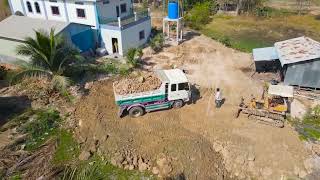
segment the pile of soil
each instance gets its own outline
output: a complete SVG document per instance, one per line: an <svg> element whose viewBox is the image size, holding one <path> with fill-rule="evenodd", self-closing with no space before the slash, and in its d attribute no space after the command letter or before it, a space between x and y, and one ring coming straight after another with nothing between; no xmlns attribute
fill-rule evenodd
<svg viewBox="0 0 320 180"><path fill-rule="evenodd" d="M148 73L136 78L126 78L119 81L117 81L114 83L115 91L117 94L122 95L150 91L154 90L159 89L162 83L160 79L153 73Z"/></svg>

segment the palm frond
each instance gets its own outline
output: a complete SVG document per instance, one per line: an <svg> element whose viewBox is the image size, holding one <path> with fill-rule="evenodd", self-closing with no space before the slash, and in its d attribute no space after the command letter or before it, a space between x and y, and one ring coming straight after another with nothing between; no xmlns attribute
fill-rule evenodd
<svg viewBox="0 0 320 180"><path fill-rule="evenodd" d="M11 84L14 84L18 82L27 77L42 77L50 78L52 77L52 73L51 72L44 69L40 67L37 67L25 66L23 70L16 74L11 80Z"/></svg>

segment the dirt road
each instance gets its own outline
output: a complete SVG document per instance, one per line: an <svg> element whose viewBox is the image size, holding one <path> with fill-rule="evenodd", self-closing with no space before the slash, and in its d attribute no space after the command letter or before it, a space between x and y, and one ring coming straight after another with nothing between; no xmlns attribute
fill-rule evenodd
<svg viewBox="0 0 320 180"><path fill-rule="evenodd" d="M309 169L304 162L309 158L309 154L295 132L288 126L280 129L250 121L245 117L234 119L235 110L241 96L248 97L252 94L257 96L261 95L262 83L252 79L243 69L247 68L251 65L250 55L232 50L204 36L195 36L179 46L166 48L161 52L152 56L146 48L144 58L146 62L144 68L149 70L176 66L187 70L190 81L199 85L201 97L195 104L187 105L181 109L156 112L147 114L141 118L133 119L126 117L122 119L117 118L117 108L114 103L111 81L96 82L90 91L89 95L83 98L77 106L75 116L80 121L78 131L89 146L92 139L97 139L101 140L100 150L108 156L119 149L133 148L140 154L154 161L162 154L172 157L174 173L183 173L187 179L227 179L231 177L242 179L248 177L254 177L260 179L279 179L283 176L305 176ZM210 88L220 87L226 100L222 108L217 111L214 107L213 96Z"/></svg>

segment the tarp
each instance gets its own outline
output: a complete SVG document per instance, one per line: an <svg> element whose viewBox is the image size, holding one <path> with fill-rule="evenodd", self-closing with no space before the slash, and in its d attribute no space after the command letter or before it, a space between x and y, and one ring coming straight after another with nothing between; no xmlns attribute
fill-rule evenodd
<svg viewBox="0 0 320 180"><path fill-rule="evenodd" d="M273 95L275 95L283 97L293 97L293 88L292 86L282 85L270 85L268 90L268 94Z"/></svg>
<svg viewBox="0 0 320 180"><path fill-rule="evenodd" d="M275 48L276 47L267 47L265 48L259 48L253 49L253 57L254 61L270 61L274 60L279 59L277 52Z"/></svg>

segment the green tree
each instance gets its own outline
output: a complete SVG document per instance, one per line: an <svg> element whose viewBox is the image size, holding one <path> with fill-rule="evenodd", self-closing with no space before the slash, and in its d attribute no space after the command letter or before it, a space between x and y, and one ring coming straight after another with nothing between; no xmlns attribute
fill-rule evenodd
<svg viewBox="0 0 320 180"><path fill-rule="evenodd" d="M52 83L53 88L62 92L65 92L66 88L69 84L69 80L64 74L70 67L70 63L83 58L82 57L79 51L73 47L61 36L55 36L54 29L51 29L50 33L39 30L40 31L35 31L35 38L29 37L25 38L24 44L18 46L16 50L18 55L26 56L30 58L30 62L26 63L20 63L22 70L12 79L13 83L18 81L25 77L35 76L48 78Z"/></svg>
<svg viewBox="0 0 320 180"><path fill-rule="evenodd" d="M142 49L138 48L130 48L127 53L126 58L127 58L127 62L133 67L137 67L138 64L143 54Z"/></svg>
<svg viewBox="0 0 320 180"><path fill-rule="evenodd" d="M160 51L163 48L164 44L164 38L162 33L158 33L160 34L155 35L155 37L150 40L150 45L151 49L155 51L156 52Z"/></svg>
<svg viewBox="0 0 320 180"><path fill-rule="evenodd" d="M203 3L197 3L188 13L186 17L187 26L188 24L190 27L195 29L198 30L202 28L202 26L210 22L211 18L210 19L212 5L210 2L207 2Z"/></svg>

